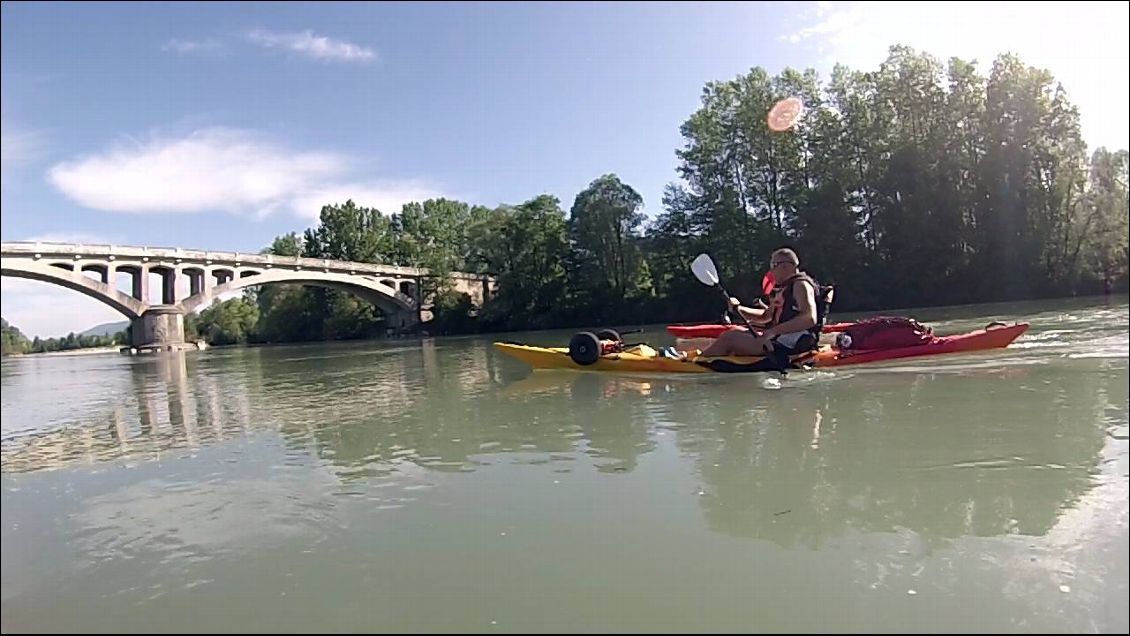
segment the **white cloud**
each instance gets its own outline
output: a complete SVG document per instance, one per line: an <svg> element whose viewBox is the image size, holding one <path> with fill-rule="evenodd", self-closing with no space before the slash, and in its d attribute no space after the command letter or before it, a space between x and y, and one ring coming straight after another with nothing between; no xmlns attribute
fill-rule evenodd
<svg viewBox="0 0 1130 636"><path fill-rule="evenodd" d="M437 189L419 181L380 181L371 183L356 183L332 185L307 191L296 197L292 203L293 211L297 216L318 220L322 206L327 205L342 204L351 199L357 206L374 208L386 215L398 214L405 203L422 201L446 196Z"/></svg>
<svg viewBox="0 0 1130 636"><path fill-rule="evenodd" d="M18 127L0 119L0 188L8 189L13 185L17 172L33 163L44 155L47 147L47 139L45 134L39 131Z"/></svg>
<svg viewBox="0 0 1130 636"><path fill-rule="evenodd" d="M795 43L819 36L826 36L834 42L848 36L859 29L865 15L868 3L852 3L839 10L834 10L824 6L820 7L812 14L818 21L787 36L788 41Z"/></svg>
<svg viewBox="0 0 1130 636"><path fill-rule="evenodd" d="M223 46L218 40L211 38L197 41L191 40L182 40L174 38L165 43L162 47L162 51L169 52L175 52L179 54L204 53L218 53L223 50Z"/></svg>
<svg viewBox="0 0 1130 636"><path fill-rule="evenodd" d="M875 69L886 57L889 45L905 44L945 60L952 56L977 60L982 74L987 75L998 53L1013 52L1029 65L1048 69L1066 88L1073 102L1080 108L1084 138L1092 147L1100 145L1126 148L1130 142L1130 20L1127 3L1047 2L1023 4L988 2L847 2L815 7L803 15L804 25L779 39L826 53L825 64L840 62L861 70Z"/></svg>
<svg viewBox="0 0 1130 636"><path fill-rule="evenodd" d="M181 138L155 138L148 142L119 146L98 154L54 165L48 172L49 181L72 200L92 209L133 213L196 213L220 211L243 215L262 216L285 211L306 219L317 219L322 206L352 200L359 205L377 208L387 214L399 212L402 203L446 196L439 188L420 180L405 180L361 178L357 170L365 163L339 153L296 151L251 132L212 127Z"/></svg>
<svg viewBox="0 0 1130 636"><path fill-rule="evenodd" d="M376 59L376 54L373 50L343 41L315 35L309 30L299 33L276 33L261 29L255 29L247 34L248 40L266 48L282 48L317 59L353 62L369 62Z"/></svg>

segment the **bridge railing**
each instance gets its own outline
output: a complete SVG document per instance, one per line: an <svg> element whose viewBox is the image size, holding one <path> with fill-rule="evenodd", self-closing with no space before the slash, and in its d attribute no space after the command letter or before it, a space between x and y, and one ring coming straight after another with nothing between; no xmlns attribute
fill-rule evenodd
<svg viewBox="0 0 1130 636"><path fill-rule="evenodd" d="M12 256L32 256L36 258L73 258L77 257L105 258L109 260L126 259L135 259L182 264L224 264L236 266L262 266L266 268L279 267L390 276L409 278L428 277L429 271L425 269L399 266L321 259L235 252L198 250L181 248L123 246L108 244L76 244L49 242L5 242L0 245L0 253ZM482 280L484 275L460 272L453 272L452 277L468 280Z"/></svg>

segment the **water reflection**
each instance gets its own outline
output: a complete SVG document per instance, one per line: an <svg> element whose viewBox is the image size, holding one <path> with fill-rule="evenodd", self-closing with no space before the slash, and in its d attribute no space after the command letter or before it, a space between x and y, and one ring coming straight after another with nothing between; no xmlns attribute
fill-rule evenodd
<svg viewBox="0 0 1130 636"><path fill-rule="evenodd" d="M655 447L648 436L647 419L631 407L632 389L620 400L608 399L635 384L588 376L551 379L551 404L531 404L514 386L502 390L493 380L499 368L486 342L442 344L426 341L422 344L363 352L331 347L235 350L204 356L194 352L138 358L115 370L126 379L128 391L84 413L59 421L47 431L12 435L3 444L3 471L10 474L123 461L134 463L163 459L171 450L199 448L261 432L277 433L293 453L311 453L344 481L403 470L405 462L436 471L470 471L503 455L515 454L519 462L571 462L578 449L594 459L599 471L631 471L639 455ZM564 395L572 396L564 406L555 400Z"/></svg>
<svg viewBox="0 0 1130 636"><path fill-rule="evenodd" d="M1045 350L1020 349L994 367L980 362L939 364L935 370L816 373L778 391L764 390L753 378L636 378L597 374L519 372L482 340L453 340L359 349L347 346L246 349L137 358L117 367L131 391L82 416L79 422L3 440L3 472L16 473L123 462L131 464L190 454L197 449L237 447L248 437L265 434L278 441L286 462L314 466L340 485L374 485L391 478L410 486L429 482L427 475L472 472L496 463L542 465L563 473L580 470L632 477L644 461L662 461L661 445L671 446L678 458L662 469L687 474L701 485L696 500L709 527L725 535L769 540L783 546L818 547L851 531L894 532L910 530L931 541L969 535L1043 535L1094 486L1108 428L1125 428L1128 415L1125 361L1063 360L1050 368ZM1095 364L1114 364L1110 372L1095 372Z"/></svg>
<svg viewBox="0 0 1130 636"><path fill-rule="evenodd" d="M495 408L511 413L510 417L518 421L528 420L531 425L567 432L569 438L576 440L577 446L592 462L597 471L605 473L621 473L633 470L638 464L641 456L656 449L653 412L648 405L648 398L664 383L651 380L593 374L580 374L568 372L539 372L504 387L495 401Z"/></svg>
<svg viewBox="0 0 1130 636"><path fill-rule="evenodd" d="M241 391L225 394L214 377L204 374L192 374L189 359L184 352L174 354L142 357L114 370L126 376L129 390L112 399L104 399L100 408L86 414L77 422L65 421L46 431L8 437L4 441L2 452L4 473L13 473L66 468L119 460L142 462L160 459L171 449L194 448L238 435L249 428L250 410L246 393Z"/></svg>
<svg viewBox="0 0 1130 636"><path fill-rule="evenodd" d="M403 396L403 401L368 406L363 417L348 419L314 415L314 426L309 432L318 455L332 463L344 479L386 473L407 462L431 469L448 472L472 471L480 466L499 461L536 464L557 463L560 470L570 471L579 451L592 458L598 471L621 472L634 469L639 455L653 449L647 418L632 408L630 400L612 400L601 392L616 391L619 383L603 378L573 374L544 383L542 395L514 393L512 385L499 391L497 386L478 377L469 383L464 373L450 373L450 367L438 366L425 375L427 386ZM464 361L474 368L490 369L493 365L479 357L487 351L481 348ZM409 373L399 379L403 388L425 382ZM302 444L298 436L290 436L293 443Z"/></svg>
<svg viewBox="0 0 1130 636"><path fill-rule="evenodd" d="M856 377L848 390L836 385L811 387L801 396L769 391L759 405L744 413L702 402L702 425L679 428L679 446L694 459L704 485L701 506L711 527L729 535L767 539L784 546L818 547L853 530L875 532L913 531L928 539L1011 534L1042 536L1095 485L1111 411L1120 422L1128 420L1126 376L1069 375L1052 383L1039 369L1009 372L885 379Z"/></svg>

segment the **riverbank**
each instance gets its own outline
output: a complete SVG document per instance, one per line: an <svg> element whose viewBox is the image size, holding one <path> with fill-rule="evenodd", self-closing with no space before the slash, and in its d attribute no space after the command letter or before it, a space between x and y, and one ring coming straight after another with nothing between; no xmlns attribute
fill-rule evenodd
<svg viewBox="0 0 1130 636"><path fill-rule="evenodd" d="M112 346L77 349L62 351L40 352L33 352L18 354L13 354L4 357L41 357L45 356L54 357L59 357L89 355L112 353L118 353L121 345L112 345Z"/></svg>

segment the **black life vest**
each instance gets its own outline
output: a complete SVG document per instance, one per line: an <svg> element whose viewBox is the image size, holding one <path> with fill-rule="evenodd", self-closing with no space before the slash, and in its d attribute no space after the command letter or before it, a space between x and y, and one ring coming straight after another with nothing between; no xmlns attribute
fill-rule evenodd
<svg viewBox="0 0 1130 636"><path fill-rule="evenodd" d="M830 285L826 286L821 285L806 273L801 272L776 285L775 292L779 291L783 295L781 310L773 324L782 324L800 314L794 295L794 284L798 281L805 281L813 287L815 303L816 324L807 331L818 338L826 321L834 294L834 287Z"/></svg>

